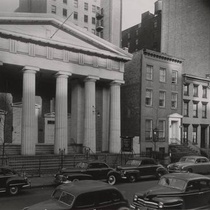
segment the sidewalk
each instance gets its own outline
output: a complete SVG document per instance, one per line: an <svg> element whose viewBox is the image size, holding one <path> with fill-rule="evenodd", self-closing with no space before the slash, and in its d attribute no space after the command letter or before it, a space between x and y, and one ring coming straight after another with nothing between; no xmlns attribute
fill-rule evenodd
<svg viewBox="0 0 210 210"><path fill-rule="evenodd" d="M46 176L36 177L28 177L28 180L31 181L31 188L45 187L50 186L55 186L54 180L54 176L52 175L44 175Z"/></svg>

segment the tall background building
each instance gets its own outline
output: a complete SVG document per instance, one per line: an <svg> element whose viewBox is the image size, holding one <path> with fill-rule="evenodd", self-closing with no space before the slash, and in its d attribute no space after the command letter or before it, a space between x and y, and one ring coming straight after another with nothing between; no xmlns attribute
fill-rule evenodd
<svg viewBox="0 0 210 210"><path fill-rule="evenodd" d="M62 0L58 1L54 0L20 0L19 7L15 10L16 12L39 13L52 13L64 18L64 20L68 18L68 20L90 32L120 47L121 39L121 30L122 0L114 0L116 1L108 0Z"/></svg>

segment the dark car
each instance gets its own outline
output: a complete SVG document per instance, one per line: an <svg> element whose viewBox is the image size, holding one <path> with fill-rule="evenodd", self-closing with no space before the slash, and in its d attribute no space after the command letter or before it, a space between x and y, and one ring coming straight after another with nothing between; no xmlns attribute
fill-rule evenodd
<svg viewBox="0 0 210 210"><path fill-rule="evenodd" d="M92 180L90 179L97 180L107 180L109 172L114 170L113 168L109 167L106 163L99 161L82 161L84 162L80 162L74 167L76 168L64 168L59 171L55 176L55 182L56 184L60 184L74 181L83 180Z"/></svg>
<svg viewBox="0 0 210 210"><path fill-rule="evenodd" d="M52 194L51 199L34 205L33 206L24 208L24 210L64 210L89 210L93 209L98 210L129 210L129 203L124 197L119 190L112 186L106 183L101 181L91 180L84 180L82 181L74 182L60 185L56 188Z"/></svg>
<svg viewBox="0 0 210 210"><path fill-rule="evenodd" d="M133 204L130 206L134 209L171 209L175 210L176 209L210 209L210 178L206 176L192 173L169 173L169 174L162 176L157 185L157 186L151 188L144 192L135 193L133 200Z"/></svg>
<svg viewBox="0 0 210 210"><path fill-rule="evenodd" d="M21 189L30 187L31 185L27 177L23 176L23 177L10 167L8 166L0 166L0 192L5 192L11 195L16 195Z"/></svg>
<svg viewBox="0 0 210 210"><path fill-rule="evenodd" d="M210 174L210 163L209 159L203 156L183 156L178 162L169 164L167 167L169 172L171 173L180 172L187 172L203 174L203 175Z"/></svg>
<svg viewBox="0 0 210 210"><path fill-rule="evenodd" d="M139 158L129 159L124 166L118 166L116 169L116 171L113 171L109 173L108 182L109 184L114 185L116 182L122 180L120 179L125 179L129 181L130 182L134 182L141 178L147 178L151 177L158 178L158 179L163 175L167 173L167 169L160 164L159 164L152 158L148 158L144 157L146 158Z"/></svg>

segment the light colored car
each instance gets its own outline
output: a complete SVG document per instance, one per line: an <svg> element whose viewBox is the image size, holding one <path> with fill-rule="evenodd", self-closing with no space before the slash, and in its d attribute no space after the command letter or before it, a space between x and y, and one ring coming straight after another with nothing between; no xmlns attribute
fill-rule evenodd
<svg viewBox="0 0 210 210"><path fill-rule="evenodd" d="M173 163L168 165L167 168L169 172L169 173L184 172L188 172L202 174L210 174L210 163L209 159L203 156L184 156L178 161L180 162Z"/></svg>

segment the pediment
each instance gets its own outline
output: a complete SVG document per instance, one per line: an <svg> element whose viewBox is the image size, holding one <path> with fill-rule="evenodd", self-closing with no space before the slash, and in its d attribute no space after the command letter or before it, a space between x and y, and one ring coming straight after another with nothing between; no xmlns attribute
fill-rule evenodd
<svg viewBox="0 0 210 210"><path fill-rule="evenodd" d="M16 13L0 13L0 34L10 36L16 36L20 39L24 39L29 40L32 42L41 42L46 45L53 44L58 46L67 48L73 51L79 51L93 53L93 54L111 57L126 61L131 60L132 55L120 48L91 33L86 31L70 22L63 24L63 19L55 15L47 14L38 14Z"/></svg>
<svg viewBox="0 0 210 210"><path fill-rule="evenodd" d="M168 116L170 118L183 118L183 116L177 113L174 113Z"/></svg>

